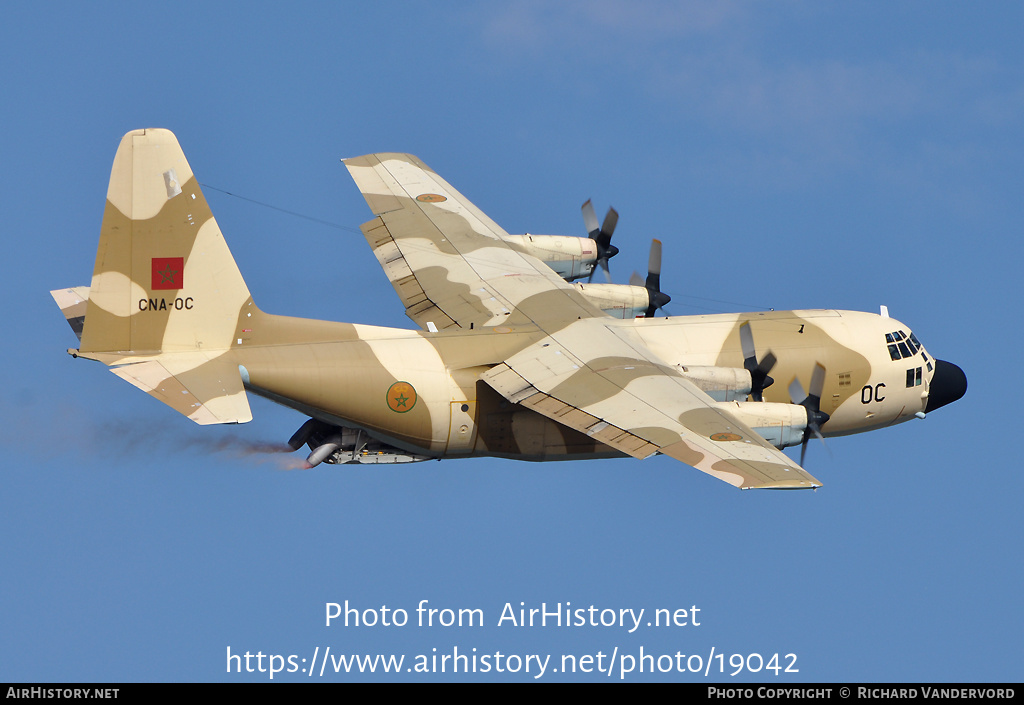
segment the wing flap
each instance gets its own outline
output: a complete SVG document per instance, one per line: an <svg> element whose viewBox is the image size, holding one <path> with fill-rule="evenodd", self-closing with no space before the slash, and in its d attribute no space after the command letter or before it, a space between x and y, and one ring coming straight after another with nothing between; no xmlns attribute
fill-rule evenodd
<svg viewBox="0 0 1024 705"><path fill-rule="evenodd" d="M361 229L374 254L406 309L407 315L423 329L428 329L427 323L433 323L438 330L459 327L455 321L430 300L414 274L401 250L395 242L383 220L379 217L362 225Z"/></svg>

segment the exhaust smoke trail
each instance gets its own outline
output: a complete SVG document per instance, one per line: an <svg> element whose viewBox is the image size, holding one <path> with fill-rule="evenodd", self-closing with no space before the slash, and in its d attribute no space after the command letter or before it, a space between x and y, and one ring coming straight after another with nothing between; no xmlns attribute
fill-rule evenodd
<svg viewBox="0 0 1024 705"><path fill-rule="evenodd" d="M0 403L0 411L6 422L0 426L0 444L21 447L52 448L56 437L60 437L61 445L75 453L99 458L115 456L122 458L183 453L201 455L218 455L230 459L261 464L270 463L280 470L302 470L310 467L301 451L295 452L286 442L249 439L240 434L244 433L237 425L230 428L169 423L166 418L137 416L132 419L96 420L95 412L70 403L53 410L44 424L27 416L8 403Z"/></svg>
<svg viewBox="0 0 1024 705"><path fill-rule="evenodd" d="M310 468L303 456L288 458L295 452L286 442L256 440L237 435L211 435L218 434L239 433L236 428L222 430L205 427L182 426L170 432L163 431L155 438L139 431L148 427L145 423L117 420L99 424L96 435L117 438L123 453L130 453L142 450L143 445L148 452L182 451L202 455L222 455L232 459L253 462L260 464L271 463L281 470L299 470Z"/></svg>

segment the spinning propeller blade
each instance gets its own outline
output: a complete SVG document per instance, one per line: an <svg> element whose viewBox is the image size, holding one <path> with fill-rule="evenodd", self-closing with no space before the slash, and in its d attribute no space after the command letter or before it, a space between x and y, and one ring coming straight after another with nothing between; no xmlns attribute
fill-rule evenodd
<svg viewBox="0 0 1024 705"><path fill-rule="evenodd" d="M755 401L763 401L763 390L772 385L775 380L768 375L778 360L770 350L759 363L756 357L756 352L749 322L744 322L740 328L741 345L744 358L744 367L751 375L751 398Z"/></svg>
<svg viewBox="0 0 1024 705"><path fill-rule="evenodd" d="M826 413L820 410L821 396L823 389L826 371L823 365L817 363L812 374L810 392L805 394L802 386L798 378L794 378L789 387L789 392L792 403L804 406L807 411L808 422L801 445L801 455L800 464L803 465L806 452L807 444L812 435L817 437L825 444L824 438L821 433L821 426L829 420L830 416ZM802 398L801 402L796 400Z"/></svg>
<svg viewBox="0 0 1024 705"><path fill-rule="evenodd" d="M610 244L611 238L618 220L618 212L613 208L609 208L602 225L599 226L592 202L588 199L581 208L585 226L591 239L596 242L598 258L595 264L604 271L606 279L611 283L611 277L608 265L608 259L616 255L619 250ZM588 282L592 280L593 272L592 269Z"/></svg>

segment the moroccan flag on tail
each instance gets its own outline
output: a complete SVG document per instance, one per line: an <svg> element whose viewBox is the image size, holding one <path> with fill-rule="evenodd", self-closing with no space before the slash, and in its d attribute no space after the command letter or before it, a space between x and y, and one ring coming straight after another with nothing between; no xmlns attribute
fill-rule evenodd
<svg viewBox="0 0 1024 705"><path fill-rule="evenodd" d="M183 257L172 257L168 258L152 258L152 290L179 290L183 288Z"/></svg>

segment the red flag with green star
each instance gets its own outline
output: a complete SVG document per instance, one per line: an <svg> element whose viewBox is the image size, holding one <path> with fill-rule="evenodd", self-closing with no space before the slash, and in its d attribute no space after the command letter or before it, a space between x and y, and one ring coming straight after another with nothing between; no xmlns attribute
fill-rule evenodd
<svg viewBox="0 0 1024 705"><path fill-rule="evenodd" d="M178 290L183 288L183 257L171 257L169 258L152 258L152 290Z"/></svg>

